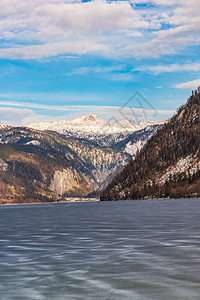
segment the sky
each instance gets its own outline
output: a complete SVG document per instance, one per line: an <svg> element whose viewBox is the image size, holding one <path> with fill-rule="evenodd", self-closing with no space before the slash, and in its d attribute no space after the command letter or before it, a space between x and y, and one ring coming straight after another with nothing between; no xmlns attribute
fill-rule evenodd
<svg viewBox="0 0 200 300"><path fill-rule="evenodd" d="M0 0L0 121L15 125L24 125L36 120L47 121L56 121L75 118L89 114L96 114L105 119L113 121L120 118L129 117L136 121L140 119L155 119L172 116L178 107L185 103L192 91L200 85L200 0L136 0L114 1L97 0L93 1L55 0Z"/></svg>

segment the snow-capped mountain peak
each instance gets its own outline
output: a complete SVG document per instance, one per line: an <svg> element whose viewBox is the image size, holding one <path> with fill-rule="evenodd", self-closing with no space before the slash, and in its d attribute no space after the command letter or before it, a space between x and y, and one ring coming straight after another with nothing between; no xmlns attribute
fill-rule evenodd
<svg viewBox="0 0 200 300"><path fill-rule="evenodd" d="M139 123L135 123L132 119L121 119L114 123L111 123L107 121L102 119L96 115L88 115L72 120L65 120L57 122L43 122L37 121L27 125L27 127L39 130L45 130L56 131L62 134L74 135L78 136L82 138L86 135L107 135L125 133L132 133L139 130L143 129L148 126L158 124L163 124L166 120L150 121L140 121Z"/></svg>
<svg viewBox="0 0 200 300"><path fill-rule="evenodd" d="M108 124L108 122L107 122L96 115L95 114L93 115L89 115L83 116L79 118L73 120L70 122L74 124L91 125L97 125Z"/></svg>

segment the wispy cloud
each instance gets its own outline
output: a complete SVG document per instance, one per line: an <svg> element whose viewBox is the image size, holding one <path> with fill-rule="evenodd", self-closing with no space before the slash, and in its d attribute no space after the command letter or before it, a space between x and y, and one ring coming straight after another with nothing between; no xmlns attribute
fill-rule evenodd
<svg viewBox="0 0 200 300"><path fill-rule="evenodd" d="M120 65L102 66L96 66L92 67L86 66L75 69L70 72L65 74L67 76L77 75L81 75L85 76L87 74L99 74L104 77L107 79L105 80L116 81L134 81L135 77L132 73L126 72L125 67L127 67L123 64L118 64Z"/></svg>
<svg viewBox="0 0 200 300"><path fill-rule="evenodd" d="M125 69L125 65L123 64L117 64L119 65L103 66L95 66L91 67L87 66L83 66L79 68L77 68L68 73L65 74L69 76L76 74L81 75L83 75L93 73L100 73L105 74L113 72L119 72L124 70Z"/></svg>
<svg viewBox="0 0 200 300"><path fill-rule="evenodd" d="M171 117L175 111L171 110L157 110L155 115L155 110L147 108L137 108L123 107L123 115L121 111L121 107L113 106L97 106L93 105L89 106L65 106L43 105L28 103L12 102L6 101L0 104L8 106L6 107L0 107L0 115L1 121L8 123L12 125L24 125L34 121L58 121L66 119L72 119L86 115L91 114L96 114L104 119L108 120L112 118L116 120L120 119L125 117L134 119L136 121L147 118L150 119L159 119L165 117ZM49 113L47 114L36 113L35 108L43 111L45 110ZM56 111L60 112L59 115L55 116L54 113Z"/></svg>
<svg viewBox="0 0 200 300"><path fill-rule="evenodd" d="M118 110L122 107L116 106L106 106L84 105L66 105L68 106L60 105L46 105L42 104L28 103L13 101L0 101L0 105L16 107L24 107L28 108L37 109L52 110L65 111L77 110L83 109L84 110L85 108L90 109L91 107L92 111L95 111L95 109L107 108L109 107ZM169 110L159 110L160 112L164 111L163 112L171 113L173 111ZM127 108L128 110L128 107Z"/></svg>
<svg viewBox="0 0 200 300"><path fill-rule="evenodd" d="M162 73L182 72L187 71L193 71L195 72L200 71L200 63L194 63L182 64L178 64L174 63L176 64L164 65L154 65L156 66L151 65L147 65L139 67L133 70L134 71L141 71L155 74L156 75Z"/></svg>
<svg viewBox="0 0 200 300"><path fill-rule="evenodd" d="M196 80L186 82L177 84L174 85L175 88L182 89L191 89L189 90L194 89L198 89L196 88L200 86L200 79L196 79Z"/></svg>

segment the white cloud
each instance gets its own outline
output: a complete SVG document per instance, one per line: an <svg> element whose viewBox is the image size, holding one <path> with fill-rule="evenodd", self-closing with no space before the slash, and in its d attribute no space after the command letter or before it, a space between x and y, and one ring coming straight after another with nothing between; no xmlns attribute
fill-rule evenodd
<svg viewBox="0 0 200 300"><path fill-rule="evenodd" d="M200 20L199 10L200 6L200 0L136 0L114 1L96 1L86 2L69 0L65 1L61 0L31 0L27 1L17 0L0 0L0 26L1 30L0 37L4 44L0 51L0 57L12 58L37 59L61 55L96 53L111 57L115 56L156 57L167 54L175 54L185 47L200 44L199 28ZM137 8L137 3L145 3L151 5L143 9ZM169 29L163 29L162 24L168 25Z"/></svg>
<svg viewBox="0 0 200 300"><path fill-rule="evenodd" d="M200 71L200 63L189 63L187 64L179 64L161 65L150 65L142 66L133 70L134 71L140 71L149 72L154 74L167 73L175 72L190 71Z"/></svg>
<svg viewBox="0 0 200 300"><path fill-rule="evenodd" d="M24 46L12 48L1 48L0 51L0 56L1 58L5 58L38 59L46 57L50 57L55 56L66 53L82 54L99 52L103 53L108 51L107 46L102 44L98 44L94 42L90 41L86 42L82 41L77 41L73 42L67 42L51 43L43 45L36 45Z"/></svg>
<svg viewBox="0 0 200 300"><path fill-rule="evenodd" d="M120 48L121 38L126 37L126 44L128 38L132 40L142 37L141 29L156 28L160 25L141 17L139 13L131 6L129 1L94 1L90 2L53 0L31 0L24 2L20 0L1 0L0 5L0 26L1 30L0 37L3 40L9 41L9 47L7 43L0 51L0 57L13 58L36 59L66 54L76 54L95 53L100 50L102 55L113 55L113 50Z"/></svg>
<svg viewBox="0 0 200 300"><path fill-rule="evenodd" d="M142 20L135 10L131 9L130 5L127 1L121 2L111 2L111 3L104 1L95 1L93 2L80 3L66 4L64 3L59 5L55 4L49 4L45 6L39 7L37 10L37 16L47 17L53 22L48 25L53 25L55 32L51 32L51 27L47 29L48 31L43 27L40 33L41 35L46 34L49 36L58 32L65 34L72 33L77 33L102 32L116 29L133 28L131 29L142 28L149 28L148 22Z"/></svg>
<svg viewBox="0 0 200 300"><path fill-rule="evenodd" d="M3 122L13 125L22 124L25 118L30 118L34 116L34 112L32 110L28 109L20 108L22 109L17 108L7 107L0 107L0 121Z"/></svg>
<svg viewBox="0 0 200 300"><path fill-rule="evenodd" d="M200 79L198 79L196 80L190 81L182 83L176 84L174 86L179 89L191 89L189 90L194 89L198 89L196 88L200 86Z"/></svg>
<svg viewBox="0 0 200 300"><path fill-rule="evenodd" d="M155 33L158 36L147 42L141 43L134 45L130 45L124 48L123 52L124 54L128 52L131 55L139 58L148 57L158 57L162 55L172 54L176 54L185 47L190 45L194 46L200 44L200 39L199 32L197 32L197 23L192 25L187 25L179 26L175 28L171 28L166 30L161 30Z"/></svg>
<svg viewBox="0 0 200 300"><path fill-rule="evenodd" d="M144 57L157 57L161 55L171 54L175 54L182 49L187 46L194 46L200 44L200 36L199 32L200 16L199 14L200 4L199 0L190 0L186 1L178 0L160 0L144 1L136 0L135 3L152 3L157 5L166 6L172 5L168 13L158 15L153 17L159 22L167 24L172 27L168 29L161 30L154 32L155 38L154 37L147 41L133 45L128 45L124 50L139 58Z"/></svg>
<svg viewBox="0 0 200 300"><path fill-rule="evenodd" d="M0 11L1 19L0 23L2 30L2 37L10 31L10 35L14 32L16 36L22 36L23 32L25 37L28 35L32 35L32 39L46 40L53 39L57 41L63 40L63 38L76 35L77 36L92 33L113 32L114 30L125 29L133 29L133 31L136 35L135 29L149 27L149 22L140 18L140 15L133 9L128 1L106 2L108 1L94 1L85 3L74 1L73 3L69 3L69 1L37 1L31 0L25 3L20 0L10 1L12 0L1 0L0 7Z"/></svg>

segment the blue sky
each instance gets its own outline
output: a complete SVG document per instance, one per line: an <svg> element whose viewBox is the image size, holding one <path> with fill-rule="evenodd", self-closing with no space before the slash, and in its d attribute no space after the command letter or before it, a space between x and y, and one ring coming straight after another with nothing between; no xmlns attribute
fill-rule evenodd
<svg viewBox="0 0 200 300"><path fill-rule="evenodd" d="M200 85L200 18L199 14L200 4L199 0L168 0L94 1L29 0L27 3L21 0L0 0L0 121L18 125L25 124L35 120L58 120L75 118L87 114L94 113L106 119L123 117L117 108L123 106L126 102L138 90L145 100L142 105L146 110L148 118L170 117L176 109L186 101L193 89ZM140 105L134 99L131 103L132 107ZM129 117L135 118L130 112ZM142 113L138 118L143 118Z"/></svg>

